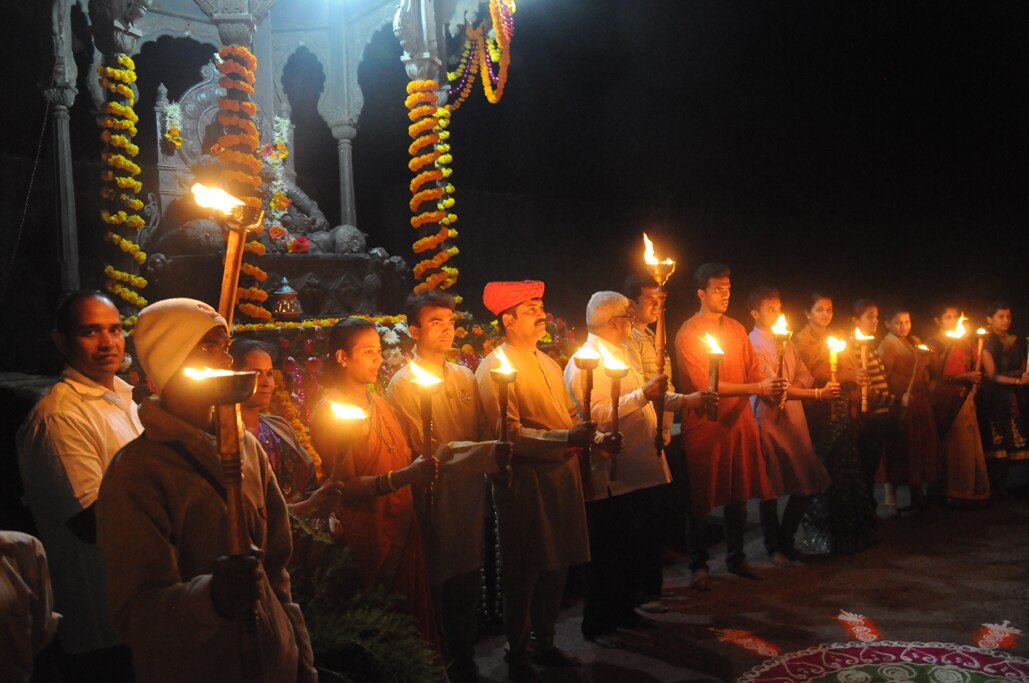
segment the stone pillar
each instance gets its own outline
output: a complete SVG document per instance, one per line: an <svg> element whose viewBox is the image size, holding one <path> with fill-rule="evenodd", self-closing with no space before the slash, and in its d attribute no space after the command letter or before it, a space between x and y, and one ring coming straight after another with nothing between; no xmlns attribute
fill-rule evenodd
<svg viewBox="0 0 1029 683"><path fill-rule="evenodd" d="M339 164L341 204L341 224L357 226L356 218L355 195L353 177L352 148L352 141L357 134L356 121L347 120L330 125L332 132L337 141Z"/></svg>
<svg viewBox="0 0 1029 683"><path fill-rule="evenodd" d="M45 95L51 104L54 126L55 151L58 209L60 225L60 252L59 256L61 288L65 293L80 289L77 224L69 121L70 117L69 110L73 104L78 91L68 83L45 90Z"/></svg>

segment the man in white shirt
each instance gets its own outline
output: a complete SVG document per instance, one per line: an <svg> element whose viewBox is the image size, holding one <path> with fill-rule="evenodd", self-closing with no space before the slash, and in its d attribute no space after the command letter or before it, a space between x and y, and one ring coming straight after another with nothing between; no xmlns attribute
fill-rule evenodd
<svg viewBox="0 0 1029 683"><path fill-rule="evenodd" d="M656 556L641 544L643 514L648 504L648 489L669 483L670 477L664 454L657 455L654 445L657 428L657 417L652 401L665 393L665 407L672 411L681 408L699 408L704 405L706 392L697 392L688 396L667 392L667 376L659 374L646 381L640 371L630 366L628 373L620 382L618 401L622 445L619 453L613 456L600 447L595 448L592 460L592 494L586 504L592 560L583 615L582 632L586 638L605 647L619 647L623 644L615 634L616 628L639 626L644 620L635 611L635 594L641 574L651 569L643 559ZM586 318L589 334L586 341L573 358L588 348L602 356L601 366L595 370L589 415L582 415L582 419L596 422L599 431L610 432L613 413L612 381L603 370L605 359L613 358L628 366L626 344L631 334L634 317L631 302L618 292L596 292L587 304ZM583 410L582 371L570 360L564 371L566 384L580 414Z"/></svg>
<svg viewBox="0 0 1029 683"><path fill-rule="evenodd" d="M130 385L115 376L124 358L125 340L120 313L108 297L95 290L71 293L58 307L53 340L67 364L60 379L28 415L18 434L19 467L28 503L49 559L56 610L64 616L57 635L61 654L59 662L65 681L92 680L118 681L132 680L129 653L114 633L107 609L105 571L102 553L96 545L95 505L102 476L115 453L142 432Z"/></svg>

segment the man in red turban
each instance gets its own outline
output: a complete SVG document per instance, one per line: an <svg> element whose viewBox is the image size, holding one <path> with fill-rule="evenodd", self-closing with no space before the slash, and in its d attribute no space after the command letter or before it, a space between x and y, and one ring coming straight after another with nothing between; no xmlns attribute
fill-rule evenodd
<svg viewBox="0 0 1029 683"><path fill-rule="evenodd" d="M530 629L538 641L531 661L546 666L573 666L580 660L554 646L554 631L568 566L589 561L589 548L577 449L594 440L595 422L579 421L572 401L565 388L562 369L536 346L546 331L542 281L490 282L484 290L483 304L497 316L507 340L483 360L475 374L486 417L496 436L500 419L497 384L491 379L490 370L501 365L505 357L518 374L509 388L507 424L514 453L511 468L512 486L495 481L493 488L498 517L501 555L504 569L503 594L504 620L509 646L506 656L511 681L536 680L527 652Z"/></svg>

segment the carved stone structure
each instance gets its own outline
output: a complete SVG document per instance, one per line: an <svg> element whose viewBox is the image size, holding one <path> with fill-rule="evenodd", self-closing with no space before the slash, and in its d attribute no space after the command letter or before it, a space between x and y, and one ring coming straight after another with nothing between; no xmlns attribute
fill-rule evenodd
<svg viewBox="0 0 1029 683"><path fill-rule="evenodd" d="M358 82L358 68L371 37L391 21L404 49L403 59L410 78L440 78L446 27L460 25L477 10L478 0L280 0L277 4L272 0L87 0L96 49L107 61L120 54L135 55L143 44L163 36L190 37L208 44L243 44L251 48L258 60L253 100L258 106L257 122L264 140L270 139L270 112L288 113L289 107L282 85L283 70L292 54L302 47L312 52L325 71L325 85L316 107L337 140L342 224L331 229L317 206L296 186L292 156L286 165L286 193L294 203L282 222L290 222L290 232L306 235L312 244L311 255L267 255L260 265L274 274L264 286L274 289L276 277L286 276L299 292L304 309L311 315L335 315L353 310L400 306L403 292L398 283L409 276L405 262L380 250L364 255L364 236L358 229L351 151L364 101ZM191 171L209 148L220 89L216 70L211 64L202 70L203 79L181 98L183 148L159 153L160 184L144 211L149 223L139 236L153 256L147 270L153 282L147 296L152 300L188 292L170 290L170 274L191 259L199 268L177 283L202 288L199 263L218 258L214 225L193 209L182 196L192 179ZM78 288L76 232L67 109L74 102L76 73L70 45L70 7L83 0L47 0L51 12L54 76L44 91L53 108L57 136L62 239L62 285L67 289ZM155 109L159 131L168 99L162 85ZM98 104L102 95L94 72L87 81ZM220 273L219 266L204 272ZM314 268L306 276L302 267ZM337 273L340 263L350 264Z"/></svg>

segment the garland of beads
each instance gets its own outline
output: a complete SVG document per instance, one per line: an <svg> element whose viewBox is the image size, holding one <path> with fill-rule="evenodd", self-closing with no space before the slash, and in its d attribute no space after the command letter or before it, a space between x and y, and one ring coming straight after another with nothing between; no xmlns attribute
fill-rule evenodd
<svg viewBox="0 0 1029 683"><path fill-rule="evenodd" d="M142 265L147 258L132 237L116 231L126 229L135 232L145 227L146 222L138 213L145 204L136 196L142 189L142 183L135 178L142 170L132 159L138 155L140 149L132 141L137 132L138 117L133 109L135 94L131 86L136 81L135 64L127 55L116 55L113 63L107 62L98 66L97 71L105 97L98 122L102 129L100 137L105 146L100 158L104 169L101 173L101 221L111 227L104 237L138 265ZM107 264L104 268L106 279L105 288L132 307L141 308L147 305L147 300L137 291L146 287L147 281L142 277Z"/></svg>
<svg viewBox="0 0 1029 683"><path fill-rule="evenodd" d="M225 89L225 94L218 102L218 121L224 127L216 145L211 148L223 170L222 177L227 182L225 190L251 207L258 208L263 204L255 192L260 186L261 159L257 155L259 142L258 131L253 119L257 112L257 107L249 98L254 92L256 57L243 45L226 45L218 50L217 68L221 74L219 85ZM239 287L236 296L237 308L242 314L257 320L271 320L271 314L266 308L245 300L264 302L268 294L257 287ZM252 263L246 263L240 272L258 281L266 280L267 274ZM245 245L244 253L259 256L265 254L265 246L252 240Z"/></svg>
<svg viewBox="0 0 1029 683"><path fill-rule="evenodd" d="M456 111L469 97L477 77L481 79L486 100L495 105L501 100L508 78L511 39L515 36L513 16L516 10L514 0L490 0L489 7L492 32L497 38L492 38L487 34L485 18L477 27L465 24L465 40L457 69L446 74L450 82L459 81L452 91L458 96L446 107L451 111Z"/></svg>

